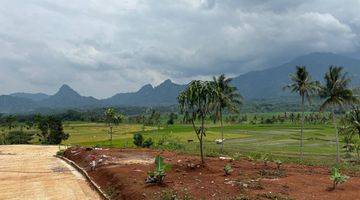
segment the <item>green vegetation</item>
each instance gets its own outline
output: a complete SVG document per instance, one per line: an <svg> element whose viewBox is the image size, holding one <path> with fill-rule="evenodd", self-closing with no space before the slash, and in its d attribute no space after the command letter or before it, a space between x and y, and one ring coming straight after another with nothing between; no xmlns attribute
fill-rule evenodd
<svg viewBox="0 0 360 200"><path fill-rule="evenodd" d="M340 173L338 168L337 167L333 167L331 171L331 174L330 178L333 182L333 188L331 189L336 189L336 186L339 184L343 183L347 181L349 177L345 175L343 175Z"/></svg>
<svg viewBox="0 0 360 200"><path fill-rule="evenodd" d="M231 174L233 170L231 164L229 163L225 165L224 168L225 175L230 175Z"/></svg>
<svg viewBox="0 0 360 200"><path fill-rule="evenodd" d="M229 112L233 113L237 113L239 110L239 108L242 103L242 97L237 91L236 87L231 86L231 78L226 78L224 74L223 74L218 77L219 78L213 77L213 82L210 82L212 90L213 96L212 104L213 113L215 120L219 120L220 121L221 131L221 153L223 153L224 143L223 117L223 113L226 109Z"/></svg>
<svg viewBox="0 0 360 200"><path fill-rule="evenodd" d="M341 108L345 105L350 105L354 103L358 103L358 99L354 96L352 91L349 86L351 79L346 76L348 75L343 73L343 68L335 66L330 66L329 71L325 75L324 80L325 78L325 86L323 86L320 92L320 97L325 100L320 107L320 110L324 110L326 108L331 107L332 111L333 121L335 129L336 149L336 162L338 163L340 162L339 141L338 131L337 124L335 109L339 107Z"/></svg>
<svg viewBox="0 0 360 200"><path fill-rule="evenodd" d="M137 147L150 148L153 144L152 138L148 138L144 141L143 137L141 133L135 133L133 137L134 141L133 142Z"/></svg>
<svg viewBox="0 0 360 200"><path fill-rule="evenodd" d="M148 176L146 180L144 181L147 183L153 184L154 183L160 184L163 183L164 180L166 175L166 171L172 170L171 169L171 165L166 164L161 156L160 157L159 155L155 157L155 170L153 171L148 172Z"/></svg>
<svg viewBox="0 0 360 200"><path fill-rule="evenodd" d="M290 75L290 78L292 82L292 84L285 86L284 89L290 89L292 93L293 92L299 93L299 94L301 98L301 114L302 112L301 120L301 124L300 145L300 156L302 160L303 158L303 138L304 120L305 107L304 102L305 104L305 97L307 101L308 99L309 105L311 101L310 96L316 93L319 89L319 87L320 83L316 81L313 81L308 71L307 71L305 66L297 66L296 69L296 73Z"/></svg>
<svg viewBox="0 0 360 200"><path fill-rule="evenodd" d="M13 131L9 131L7 135L5 137L3 142L1 143L8 144L30 144L30 143L34 136L34 133L30 132L25 132L17 130Z"/></svg>
<svg viewBox="0 0 360 200"><path fill-rule="evenodd" d="M192 81L188 86L185 91L181 92L178 98L181 113L188 117L186 121L190 121L198 139L199 143L200 155L202 164L206 163L204 162L204 137L206 137L206 132L205 123L206 119L211 113L212 93L212 89L209 81ZM201 121L199 125L194 122L197 120Z"/></svg>

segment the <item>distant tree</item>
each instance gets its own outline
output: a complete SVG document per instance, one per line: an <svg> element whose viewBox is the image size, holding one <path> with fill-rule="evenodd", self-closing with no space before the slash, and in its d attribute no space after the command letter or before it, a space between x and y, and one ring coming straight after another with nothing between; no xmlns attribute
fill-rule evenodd
<svg viewBox="0 0 360 200"><path fill-rule="evenodd" d="M201 161L204 166L205 162L204 159L203 144L203 140L206 135L205 122L206 118L210 115L212 111L210 106L213 98L212 95L213 94L210 83L206 81L195 80L190 83L184 91L179 94L178 99L181 114L188 113L190 120L199 142ZM195 124L196 120L200 120L200 125Z"/></svg>
<svg viewBox="0 0 360 200"><path fill-rule="evenodd" d="M320 111L322 111L329 107L332 108L332 113L333 123L335 128L336 150L336 161L338 164L340 160L339 147L339 140L337 124L336 120L335 109L339 107L342 107L347 104L357 103L358 99L354 96L352 91L349 86L351 79L347 77L346 72L344 75L342 67L334 66L330 66L329 71L325 75L324 80L325 78L325 84L322 88L320 92L320 96L324 101L320 107Z"/></svg>
<svg viewBox="0 0 360 200"><path fill-rule="evenodd" d="M239 107L242 103L242 97L237 91L236 87L232 86L231 86L230 82L233 80L230 78L226 78L224 74L223 74L218 77L213 77L213 80L210 84L212 88L213 93L212 96L213 100L212 101L212 105L214 108L214 116L220 121L221 131L221 140L222 138L221 147L221 153L223 153L224 139L223 114L224 110L228 110L230 112L235 112L235 113L239 112Z"/></svg>
<svg viewBox="0 0 360 200"><path fill-rule="evenodd" d="M176 114L172 112L172 113L169 114L169 118L167 122L168 125L173 125L176 118L177 118Z"/></svg>
<svg viewBox="0 0 360 200"><path fill-rule="evenodd" d="M284 89L290 89L292 93L293 92L299 94L301 98L301 107L302 112L301 123L300 144L300 153L301 161L303 158L303 132L304 126L305 100L308 100L309 104L311 104L311 101L310 96L318 91L320 87L319 86L319 82L315 81L313 81L307 70L305 66L297 66L296 69L296 73L290 75L290 80L291 78L292 83L284 87Z"/></svg>
<svg viewBox="0 0 360 200"><path fill-rule="evenodd" d="M42 144L61 144L62 140L66 140L69 138L69 134L65 133L63 129L63 125L61 119L51 116L37 116L36 121L37 126L40 131L41 132L37 135L41 138L40 140Z"/></svg>
<svg viewBox="0 0 360 200"><path fill-rule="evenodd" d="M63 129L63 125L61 120L53 117L49 117L48 119L49 127L49 133L47 139L47 143L50 144L62 144L60 143L64 140L66 140L69 138L69 134L65 133Z"/></svg>
<svg viewBox="0 0 360 200"><path fill-rule="evenodd" d="M5 136L4 143L5 144L29 144L30 142L33 138L33 134L21 131L9 131L9 133Z"/></svg>
<svg viewBox="0 0 360 200"><path fill-rule="evenodd" d="M14 128L15 123L17 120L16 116L13 115L9 115L5 117L5 122L9 130L12 130L10 129Z"/></svg>
<svg viewBox="0 0 360 200"><path fill-rule="evenodd" d="M36 134L40 137L40 141L43 143L46 143L46 141L48 134L49 127L48 118L44 116L45 117L38 115L35 117L35 121L37 125L37 127L40 131L40 133Z"/></svg>
<svg viewBox="0 0 360 200"><path fill-rule="evenodd" d="M116 119L116 110L115 112L114 108L107 108L104 114L105 116L105 120L108 126L109 130L108 132L110 137L110 142L112 142L113 136L113 124Z"/></svg>
<svg viewBox="0 0 360 200"><path fill-rule="evenodd" d="M31 120L27 120L25 123L27 129L29 130L33 128L34 124L35 123Z"/></svg>

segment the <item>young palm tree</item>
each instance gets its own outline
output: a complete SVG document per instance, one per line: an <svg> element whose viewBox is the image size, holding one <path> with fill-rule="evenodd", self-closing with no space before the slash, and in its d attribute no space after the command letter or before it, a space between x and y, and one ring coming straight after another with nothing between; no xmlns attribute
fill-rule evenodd
<svg viewBox="0 0 360 200"><path fill-rule="evenodd" d="M110 108L106 109L106 110L104 114L105 116L105 121L106 121L109 128L110 141L112 144L112 123L115 121L116 117L116 113L114 109L113 108Z"/></svg>
<svg viewBox="0 0 360 200"><path fill-rule="evenodd" d="M342 72L343 68L336 66L330 66L329 71L325 75L324 80L325 78L325 84L322 88L320 92L320 97L324 99L324 101L320 107L321 112L322 111L327 108L331 107L332 111L333 121L335 129L336 147L336 161L338 164L340 160L339 149L339 141L337 125L335 112L335 108L344 106L344 105L358 102L358 99L354 96L352 90L348 88L350 83L351 79L347 77L347 74Z"/></svg>
<svg viewBox="0 0 360 200"><path fill-rule="evenodd" d="M310 105L311 101L310 96L318 91L319 87L319 82L315 81L313 81L307 70L305 66L296 66L296 73L290 75L290 80L291 78L292 83L284 87L284 89L290 89L292 93L293 92L299 94L301 98L301 107L302 113L301 124L300 145L300 153L301 161L303 158L303 132L304 126L305 98L309 103Z"/></svg>
<svg viewBox="0 0 360 200"><path fill-rule="evenodd" d="M185 90L179 94L178 99L180 111L183 114L187 113L189 118L188 119L191 123L194 130L199 141L199 146L202 165L205 163L204 158L203 145L203 141L206 136L205 120L211 111L211 106L213 97L212 96L212 89L208 81L202 81L196 80L191 82ZM199 125L196 124L196 120L200 121Z"/></svg>
<svg viewBox="0 0 360 200"><path fill-rule="evenodd" d="M221 153L223 153L224 139L223 115L223 111L226 109L231 112L238 112L238 108L242 103L242 97L237 91L236 87L231 86L230 83L232 79L230 78L226 78L224 74L223 74L218 77L219 78L213 77L213 82L212 80L211 85L213 92L213 104L214 114L216 118L216 119L220 120L221 130Z"/></svg>

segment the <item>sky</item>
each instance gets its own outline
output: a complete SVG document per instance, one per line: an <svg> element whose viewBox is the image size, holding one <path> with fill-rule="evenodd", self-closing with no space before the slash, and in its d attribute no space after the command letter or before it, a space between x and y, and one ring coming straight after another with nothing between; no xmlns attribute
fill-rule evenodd
<svg viewBox="0 0 360 200"><path fill-rule="evenodd" d="M120 92L136 91L144 84L158 85L167 78L177 83L185 83L193 79L205 79L224 73L229 76L234 76L251 71L273 67L288 61L295 57L313 52L332 52L341 54L360 55L360 0L184 0L4 0L0 0L0 95L15 92L44 92L53 95L62 84L68 84L82 95L105 98Z"/></svg>

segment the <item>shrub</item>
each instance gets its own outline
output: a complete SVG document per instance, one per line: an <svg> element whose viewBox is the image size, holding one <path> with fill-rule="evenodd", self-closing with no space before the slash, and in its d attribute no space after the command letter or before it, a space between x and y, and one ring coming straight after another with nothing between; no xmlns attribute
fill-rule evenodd
<svg viewBox="0 0 360 200"><path fill-rule="evenodd" d="M150 148L153 144L152 138L149 138L147 139L143 142L142 147L146 148Z"/></svg>
<svg viewBox="0 0 360 200"><path fill-rule="evenodd" d="M159 155L155 157L155 162L156 168L154 171L150 171L148 172L148 176L146 180L144 181L147 183L153 184L155 183L159 184L163 183L164 179L165 179L166 173L164 172L171 170L171 165L166 164L164 163L164 159L160 156Z"/></svg>
<svg viewBox="0 0 360 200"><path fill-rule="evenodd" d="M236 161L240 160L243 155L242 154L237 152L238 153L236 153L232 156L234 160L238 160Z"/></svg>
<svg viewBox="0 0 360 200"><path fill-rule="evenodd" d="M181 150L185 148L184 144L182 144L178 142L180 139L175 137L163 136L156 142L156 148L170 150L170 151Z"/></svg>
<svg viewBox="0 0 360 200"><path fill-rule="evenodd" d="M349 177L345 175L343 175L338 171L340 170L336 167L333 167L331 171L331 175L330 178L333 182L333 189L335 189L337 185L343 183L347 181Z"/></svg>
<svg viewBox="0 0 360 200"><path fill-rule="evenodd" d="M34 134L32 133L28 133L21 131L10 131L5 137L5 143L8 144L29 144L30 142L33 138Z"/></svg>
<svg viewBox="0 0 360 200"><path fill-rule="evenodd" d="M261 157L262 162L263 160L264 166L268 166L267 165L270 160L269 155L267 154L263 154Z"/></svg>
<svg viewBox="0 0 360 200"><path fill-rule="evenodd" d="M60 150L58 151L57 151L56 155L59 156L63 156L65 151L66 150Z"/></svg>
<svg viewBox="0 0 360 200"><path fill-rule="evenodd" d="M233 170L230 163L229 163L225 165L224 169L225 175L230 175Z"/></svg>
<svg viewBox="0 0 360 200"><path fill-rule="evenodd" d="M280 160L275 160L275 164L277 165L277 170L280 170L282 163L282 161Z"/></svg>
<svg viewBox="0 0 360 200"><path fill-rule="evenodd" d="M137 147L142 147L143 142L143 138L142 134L138 133L135 133L133 137L134 143Z"/></svg>

